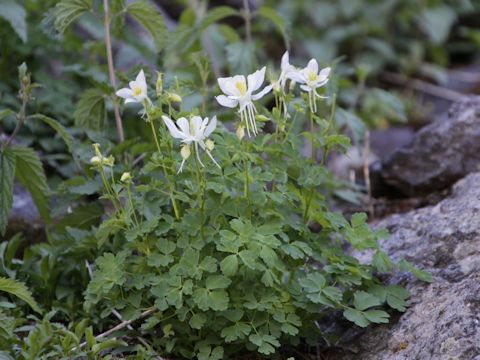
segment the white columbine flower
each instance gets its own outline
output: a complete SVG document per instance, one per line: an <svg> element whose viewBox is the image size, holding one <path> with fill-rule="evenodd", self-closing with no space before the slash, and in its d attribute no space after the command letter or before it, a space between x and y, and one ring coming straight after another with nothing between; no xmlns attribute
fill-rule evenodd
<svg viewBox="0 0 480 360"><path fill-rule="evenodd" d="M220 168L220 165L215 160L211 154L209 149L214 147L212 146L207 146L206 141L210 144L208 137L215 129L217 124L217 120L215 115L209 122L208 118L203 119L199 116L193 116L190 121L183 117L177 120L175 124L171 119L166 116L162 116L163 119L172 137L176 139L180 139L183 144L184 144L181 151L182 159L183 159L178 173L182 171L185 162L190 155L190 146L193 142L197 158L201 165L204 166L199 156L198 145L203 149L216 165Z"/></svg>
<svg viewBox="0 0 480 360"><path fill-rule="evenodd" d="M116 94L118 96L125 99L125 103L136 102L143 103L146 99L148 102L147 87L145 76L143 69L142 68L134 81L129 81L129 88L123 88L117 91Z"/></svg>
<svg viewBox="0 0 480 360"><path fill-rule="evenodd" d="M290 77L289 75L294 72L298 72L298 69L289 63L289 54L287 50L283 55L281 59L281 72L280 76L278 80L278 85L283 92L285 87L286 82Z"/></svg>
<svg viewBox="0 0 480 360"><path fill-rule="evenodd" d="M237 75L232 77L222 78L218 78L218 84L225 95L216 96L216 99L220 105L231 108L238 106L242 124L245 123L247 131L250 137L250 129L254 135L258 134L255 118L256 109L253 101L260 99L272 89L271 85L267 86L262 90L256 94L252 94L262 86L265 76L266 67L264 67L260 70L258 70L254 73L247 76L247 80L244 75Z"/></svg>
<svg viewBox="0 0 480 360"><path fill-rule="evenodd" d="M289 72L288 77L292 80L302 84L301 89L308 92L310 109L314 112L318 111L317 110L316 103L316 98L325 98L317 94L316 89L324 85L329 81L328 77L331 71L330 67L325 68L319 71L317 62L315 59L311 59L305 68L297 71Z"/></svg>

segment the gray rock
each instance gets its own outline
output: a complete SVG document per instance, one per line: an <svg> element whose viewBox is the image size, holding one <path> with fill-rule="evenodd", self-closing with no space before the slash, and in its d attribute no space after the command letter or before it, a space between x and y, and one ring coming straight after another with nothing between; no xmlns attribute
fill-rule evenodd
<svg viewBox="0 0 480 360"><path fill-rule="evenodd" d="M457 104L453 105L446 116L424 127L415 134L411 143L394 152L382 165L381 174L384 182L408 196L424 194L443 189L449 186L466 175L480 170L480 96L472 96Z"/></svg>
<svg viewBox="0 0 480 360"><path fill-rule="evenodd" d="M8 239L15 234L19 232L23 233L25 238L29 240L29 242L36 242L43 241L45 237L44 231L45 225L29 192L24 187L17 183L14 186L12 208L9 215L6 234L4 239Z"/></svg>
<svg viewBox="0 0 480 360"><path fill-rule="evenodd" d="M343 349L333 354L335 359L346 360L360 359L365 360L441 360L454 359L463 360L480 359L480 172L468 176L453 186L451 196L436 205L389 217L376 226L389 228L392 236L382 244L382 248L394 259L403 258L432 273L435 281L430 284L414 281L409 275L399 274L393 276L388 280L393 283L404 282L411 293L410 306L407 310L397 321L387 325L368 328L362 331L353 328L344 333L338 345ZM372 254L362 254L364 259Z"/></svg>

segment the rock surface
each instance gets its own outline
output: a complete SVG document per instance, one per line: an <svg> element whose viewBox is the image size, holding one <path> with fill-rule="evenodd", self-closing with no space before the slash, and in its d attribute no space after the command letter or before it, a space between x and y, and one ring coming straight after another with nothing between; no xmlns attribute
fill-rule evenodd
<svg viewBox="0 0 480 360"><path fill-rule="evenodd" d="M398 274L389 279L393 283L404 282L411 293L410 306L404 314L388 325L369 328L361 332L357 329L349 329L343 336L339 344L342 350L333 354L335 359L344 360L445 360L449 359L466 360L480 360L480 172L468 176L454 185L451 196L436 205L412 211L406 214L394 215L382 221L377 227L387 227L392 235L381 247L395 260L403 258L428 271L434 276L434 283L428 284L413 280L408 274Z"/></svg>
<svg viewBox="0 0 480 360"><path fill-rule="evenodd" d="M387 160L383 161L381 172L381 176L384 182L407 196L420 195L444 189L468 174L480 170L480 96L472 96L452 106L447 115L440 119L420 129L415 135L411 143L395 151Z"/></svg>
<svg viewBox="0 0 480 360"><path fill-rule="evenodd" d="M44 233L44 224L29 192L22 186L17 183L14 185L13 198L13 204L9 215L7 229L4 239L8 239L16 233L21 232L24 234L25 238L32 242L38 242L43 240L45 236Z"/></svg>

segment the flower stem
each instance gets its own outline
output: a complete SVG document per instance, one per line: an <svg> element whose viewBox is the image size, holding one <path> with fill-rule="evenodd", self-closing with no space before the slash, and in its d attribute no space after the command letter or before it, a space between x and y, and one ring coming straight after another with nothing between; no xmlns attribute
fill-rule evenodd
<svg viewBox="0 0 480 360"><path fill-rule="evenodd" d="M107 54L107 58L109 75L110 83L113 89L116 90L116 83L114 66L113 62L112 47L110 29L110 19L109 4L109 0L103 0L104 10L104 17L105 39L105 45ZM116 95L112 94L112 99L114 110L116 125L118 141L120 142L124 142L124 135L122 121L120 114L119 106Z"/></svg>
<svg viewBox="0 0 480 360"><path fill-rule="evenodd" d="M130 204L131 210L133 214L134 220L138 228L139 224L139 223L136 215L134 206L131 193L130 184L128 184L127 187L127 191L128 199Z"/></svg>

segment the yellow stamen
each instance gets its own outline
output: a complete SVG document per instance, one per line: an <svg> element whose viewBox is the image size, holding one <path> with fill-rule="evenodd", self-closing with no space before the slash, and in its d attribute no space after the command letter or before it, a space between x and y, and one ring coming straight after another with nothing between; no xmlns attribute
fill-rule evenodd
<svg viewBox="0 0 480 360"><path fill-rule="evenodd" d="M315 72L311 71L309 71L307 75L307 79L312 82L316 80L318 76Z"/></svg>
<svg viewBox="0 0 480 360"><path fill-rule="evenodd" d="M143 90L139 87L134 87L132 90L132 92L134 96L138 96L141 95L142 91Z"/></svg>
<svg viewBox="0 0 480 360"><path fill-rule="evenodd" d="M244 81L237 81L235 85L235 86L239 91L242 95L246 93L247 89L246 85Z"/></svg>

